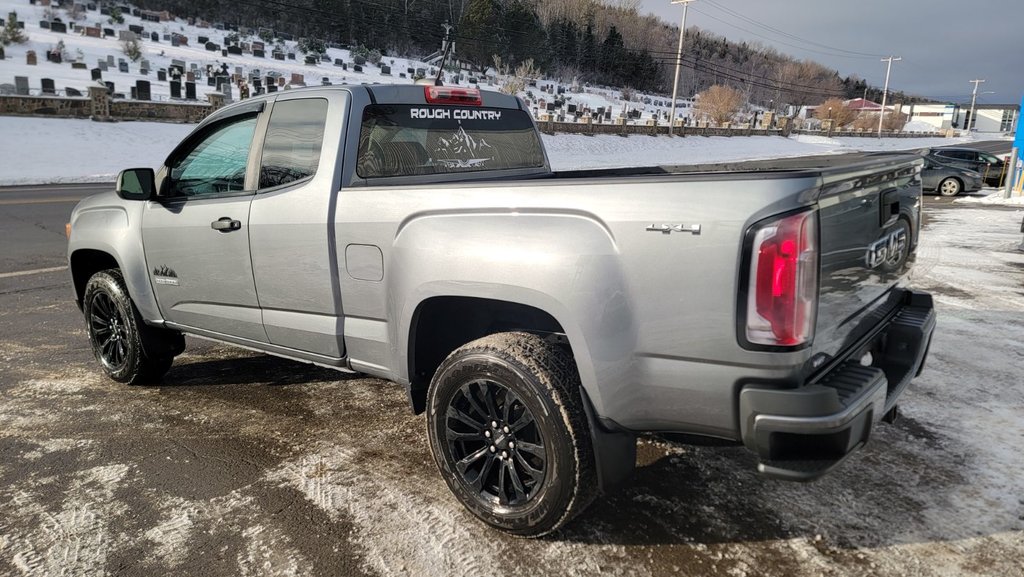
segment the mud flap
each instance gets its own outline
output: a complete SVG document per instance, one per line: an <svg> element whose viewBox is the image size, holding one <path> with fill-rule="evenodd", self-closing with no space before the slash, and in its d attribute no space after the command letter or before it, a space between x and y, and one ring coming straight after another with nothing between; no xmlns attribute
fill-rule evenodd
<svg viewBox="0 0 1024 577"><path fill-rule="evenodd" d="M581 388L582 397L594 451L595 461L595 468L597 472L599 489L602 494L608 493L632 477L635 470L636 460L636 435L625 431L612 431L605 428L597 417L586 391Z"/></svg>

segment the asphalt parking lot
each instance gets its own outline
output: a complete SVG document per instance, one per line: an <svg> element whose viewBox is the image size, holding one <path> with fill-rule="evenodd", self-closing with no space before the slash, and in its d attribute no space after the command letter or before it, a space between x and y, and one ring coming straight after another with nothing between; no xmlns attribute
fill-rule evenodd
<svg viewBox="0 0 1024 577"><path fill-rule="evenodd" d="M462 510L437 474L427 448L424 420L410 415L402 388L381 380L348 375L191 338L161 386L128 388L104 379L97 370L63 264L63 225L78 193L37 191L0 195L0 419L0 575L673 575L1024 575L1024 370L1024 254L1016 250L1022 210L964 207L931 196L924 205L928 217L913 283L935 293L941 318L925 372L906 392L903 420L880 427L870 445L828 477L806 486L763 479L754 472L755 459L742 448L685 445L651 437L641 441L639 470L630 486L602 498L564 531L540 540L514 539L488 529Z"/></svg>

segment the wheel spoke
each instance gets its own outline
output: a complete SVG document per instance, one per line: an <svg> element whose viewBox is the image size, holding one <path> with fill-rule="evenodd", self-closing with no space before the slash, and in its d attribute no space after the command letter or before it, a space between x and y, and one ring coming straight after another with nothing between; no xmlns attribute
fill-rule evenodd
<svg viewBox="0 0 1024 577"><path fill-rule="evenodd" d="M516 449L534 456L542 460L546 460L546 454L543 446L530 442L519 440L516 445Z"/></svg>
<svg viewBox="0 0 1024 577"><path fill-rule="evenodd" d="M452 429L451 426L446 426L446 437L449 442L472 440L482 440L482 435L478 429L471 432L463 432Z"/></svg>
<svg viewBox="0 0 1024 577"><path fill-rule="evenodd" d="M484 399L490 418L494 421L499 420L499 413L496 407L494 392L494 387L488 385L484 391Z"/></svg>
<svg viewBox="0 0 1024 577"><path fill-rule="evenodd" d="M472 383L464 385L460 390L473 410L481 417L487 418L487 412L479 403L472 391Z"/></svg>
<svg viewBox="0 0 1024 577"><path fill-rule="evenodd" d="M528 475L535 484L540 483L543 479L544 473L542 469L535 468L523 457L521 453L516 452L514 455L516 461L527 475Z"/></svg>
<svg viewBox="0 0 1024 577"><path fill-rule="evenodd" d="M116 356L117 360L116 364L120 365L123 361L126 355L126 351L122 340L118 340L116 346L117 354Z"/></svg>
<svg viewBox="0 0 1024 577"><path fill-rule="evenodd" d="M511 390L505 390L503 397L502 420L506 425L510 424L511 408L519 398Z"/></svg>
<svg viewBox="0 0 1024 577"><path fill-rule="evenodd" d="M498 493L499 503L503 505L509 504L508 493L506 486L506 472L507 468L503 465L499 467L498 474Z"/></svg>
<svg viewBox="0 0 1024 577"><path fill-rule="evenodd" d="M114 343L113 335L112 335L107 339L100 345L101 351L101 355L109 361L110 353L111 353L110 349Z"/></svg>
<svg viewBox="0 0 1024 577"><path fill-rule="evenodd" d="M485 428L485 424L477 421L470 416L450 404L447 411L447 417L458 421L468 426L481 431Z"/></svg>
<svg viewBox="0 0 1024 577"><path fill-rule="evenodd" d="M93 313L91 316L91 322L95 325L99 325L99 327L106 328L110 325L109 319L105 319Z"/></svg>
<svg viewBox="0 0 1024 577"><path fill-rule="evenodd" d="M508 475L511 481L516 501L525 500L527 496L525 487L521 481L517 471L513 462L511 459L506 459L504 463L508 470Z"/></svg>
<svg viewBox="0 0 1024 577"><path fill-rule="evenodd" d="M459 471L465 476L466 469L472 464L489 453L489 446L484 446L484 447L458 461L456 465Z"/></svg>
<svg viewBox="0 0 1024 577"><path fill-rule="evenodd" d="M470 482L471 485L475 490L480 491L483 489L483 485L486 480L487 476L490 472L496 459L493 455L489 454L487 459L481 469L479 473L474 480Z"/></svg>
<svg viewBox="0 0 1024 577"><path fill-rule="evenodd" d="M508 424L512 433L517 433L534 422L534 419L530 411L524 407L524 411L514 423Z"/></svg>

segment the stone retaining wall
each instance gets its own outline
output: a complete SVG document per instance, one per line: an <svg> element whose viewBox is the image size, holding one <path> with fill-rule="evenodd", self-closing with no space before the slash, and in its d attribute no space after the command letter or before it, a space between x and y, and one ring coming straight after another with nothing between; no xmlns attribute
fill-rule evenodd
<svg viewBox="0 0 1024 577"><path fill-rule="evenodd" d="M211 94L210 103L190 102L171 102L110 99L105 89L91 90L89 97L0 95L0 115L21 116L50 116L70 118L94 118L100 120L141 120L197 123L222 105L223 100Z"/></svg>

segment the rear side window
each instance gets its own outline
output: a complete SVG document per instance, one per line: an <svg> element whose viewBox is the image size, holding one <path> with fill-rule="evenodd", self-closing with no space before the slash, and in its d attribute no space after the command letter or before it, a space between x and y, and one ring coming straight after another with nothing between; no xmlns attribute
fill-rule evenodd
<svg viewBox="0 0 1024 577"><path fill-rule="evenodd" d="M259 188L263 189L287 184L315 175L319 163L327 114L328 102L324 99L285 100L275 103L268 126L262 154Z"/></svg>
<svg viewBox="0 0 1024 577"><path fill-rule="evenodd" d="M357 173L361 178L370 178L535 168L544 166L543 150L531 120L524 111L496 108L424 105L372 105L364 108L359 141Z"/></svg>

